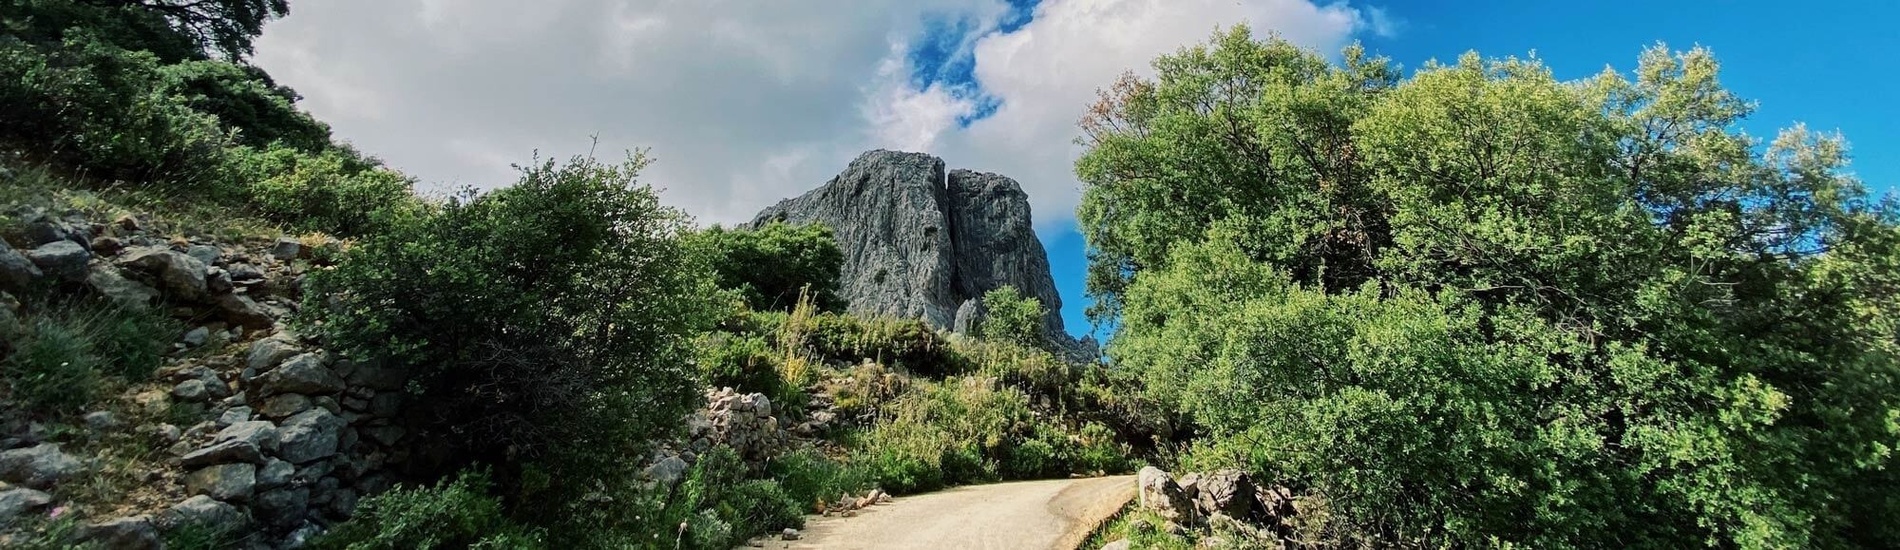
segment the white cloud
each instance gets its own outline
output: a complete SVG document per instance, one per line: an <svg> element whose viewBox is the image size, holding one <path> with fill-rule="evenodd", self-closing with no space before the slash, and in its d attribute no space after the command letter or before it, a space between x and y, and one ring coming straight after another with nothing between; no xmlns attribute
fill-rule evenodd
<svg viewBox="0 0 1900 550"><path fill-rule="evenodd" d="M1027 186L1043 224L1066 221L1078 195L1072 175L1074 123L1097 89L1126 69L1142 70L1155 55L1207 38L1215 26L1245 22L1315 48L1334 49L1356 31L1390 29L1381 12L1287 0L1044 0L1033 22L1011 34L994 34L966 42L983 89L1002 104L995 114L964 128L958 125L979 103L941 86L914 90L903 53L924 31L925 16L964 16L992 22L1006 11L1002 0L811 1L699 0L563 0L531 3L508 0L331 0L294 3L291 16L266 28L255 61L306 96L304 106L333 125L339 135L439 190L465 183L490 188L513 180L509 162L526 162L537 150L545 157L585 153L599 135L599 152L650 146L659 160L646 174L671 202L710 222L738 222L765 205L823 183L861 150L877 147L923 150L945 156L951 165L1008 174Z"/></svg>
<svg viewBox="0 0 1900 550"><path fill-rule="evenodd" d="M1014 33L988 36L975 46L976 77L987 92L1003 101L997 113L947 137L941 151L951 164L1007 174L1023 183L1030 196L1039 223L1046 225L1069 220L1081 191L1072 174L1073 161L1082 151L1073 144L1077 122L1100 89L1127 70L1151 77L1150 59L1208 39L1217 28L1247 22L1258 36L1274 33L1303 46L1334 53L1366 24L1363 12L1340 3L1321 7L1302 0L1277 0L1241 2L1230 0L1054 0L1044 3L1032 23Z"/></svg>

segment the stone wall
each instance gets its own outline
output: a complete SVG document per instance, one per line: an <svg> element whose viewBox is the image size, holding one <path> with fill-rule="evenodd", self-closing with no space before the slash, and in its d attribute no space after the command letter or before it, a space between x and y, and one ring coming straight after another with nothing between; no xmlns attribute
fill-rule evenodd
<svg viewBox="0 0 1900 550"><path fill-rule="evenodd" d="M178 417L177 411L195 412L204 420L184 427L163 421L122 422L106 409L85 416L90 439L117 432L131 432L166 449L148 476L154 497L124 502L112 517L88 517L82 533L110 548L158 548L159 532L186 524L206 524L252 534L245 543L252 548L296 547L319 530L348 518L361 498L387 489L396 482L392 472L408 458L401 373L346 361L287 330L284 324L297 308L303 279L319 252L334 252L342 245L333 241L284 239L236 243L208 237L167 237L152 221L128 216L104 223L76 213L62 216L30 211L12 213L27 223L22 249L0 240L0 324L17 321L18 294L94 294L130 309L161 309L188 326L157 373L159 385L120 399L143 419ZM19 514L60 508L48 492L97 467L101 458L73 454L47 439L37 422L17 423L0 436L0 483L0 527Z"/></svg>

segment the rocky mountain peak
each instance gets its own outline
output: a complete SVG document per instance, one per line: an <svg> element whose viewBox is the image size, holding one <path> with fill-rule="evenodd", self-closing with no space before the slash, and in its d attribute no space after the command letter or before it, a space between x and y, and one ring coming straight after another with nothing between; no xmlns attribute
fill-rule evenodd
<svg viewBox="0 0 1900 550"><path fill-rule="evenodd" d="M1086 355L1085 348L1066 333L1060 314L1061 300L1053 282L1046 252L1034 233L1028 197L1016 181L998 174L959 169L947 171L942 159L922 153L875 150L860 154L843 172L818 188L762 210L746 227L753 228L775 221L824 224L832 229L845 256L839 287L851 314L916 318L939 328L972 332L982 316L980 300L985 292L1008 285L1038 300L1049 310L1043 321L1046 336L1060 348Z"/></svg>

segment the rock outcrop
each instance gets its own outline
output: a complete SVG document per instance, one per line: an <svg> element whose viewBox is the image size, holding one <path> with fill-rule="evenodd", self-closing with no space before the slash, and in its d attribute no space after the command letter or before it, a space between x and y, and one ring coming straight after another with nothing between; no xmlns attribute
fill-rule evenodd
<svg viewBox="0 0 1900 550"><path fill-rule="evenodd" d="M1001 175L959 169L946 172L943 160L926 154L876 150L862 154L832 181L799 197L785 200L760 212L745 228L755 228L774 221L824 224L832 229L845 258L840 281L841 295L849 302L848 311L858 315L915 318L942 329L968 332L978 324L981 314L980 299L985 292L1007 285L1039 300L1048 310L1043 322L1045 334L1054 346L1075 356L1093 356L1092 347L1078 343L1065 332L1060 314L1061 301L1051 276L1046 252L1034 233L1027 196L1017 182Z"/></svg>

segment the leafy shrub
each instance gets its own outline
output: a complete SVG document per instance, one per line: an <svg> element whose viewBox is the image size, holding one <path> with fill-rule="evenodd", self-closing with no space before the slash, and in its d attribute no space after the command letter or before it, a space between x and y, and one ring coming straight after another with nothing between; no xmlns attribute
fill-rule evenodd
<svg viewBox="0 0 1900 550"><path fill-rule="evenodd" d="M347 236L366 235L420 208L420 202L412 193L412 182L407 176L375 165L346 150L330 149L314 154L282 146L243 156L245 166L240 171L253 181L248 190L250 201L265 218L288 224L298 229Z"/></svg>
<svg viewBox="0 0 1900 550"><path fill-rule="evenodd" d="M774 222L754 230L729 230L716 225L693 236L692 240L708 257L720 287L739 290L751 309L787 311L796 306L802 295L807 295L821 311L840 312L846 305L839 293L839 280L844 258L829 228L820 224L795 225Z"/></svg>
<svg viewBox="0 0 1900 550"><path fill-rule="evenodd" d="M1006 285L986 293L981 299L985 313L979 327L980 336L986 340L1011 343L1030 348L1043 346L1042 321L1046 311L1036 298L1024 296L1014 287Z"/></svg>
<svg viewBox="0 0 1900 550"><path fill-rule="evenodd" d="M653 521L643 531L654 537L669 533L680 547L710 550L722 550L735 547L751 537L785 528L802 526L805 505L800 503L775 481L767 479L745 480L746 467L740 457L728 447L720 446L700 456L684 480L665 498L661 510L650 512ZM674 545L646 543L651 546L670 547Z"/></svg>
<svg viewBox="0 0 1900 550"><path fill-rule="evenodd" d="M819 357L831 363L855 364L866 360L900 366L918 375L940 377L963 372L963 365L946 341L935 331L919 320L885 318L866 320L850 315L831 313L822 313L809 318L809 322L799 323L794 319L789 330L804 330L806 335L802 340L809 349Z"/></svg>
<svg viewBox="0 0 1900 550"><path fill-rule="evenodd" d="M712 387L731 387L746 391L760 392L776 396L784 385L779 376L778 367L779 354L764 337L752 335L740 335L724 332L711 332L696 339L695 347L698 351L697 361L706 380Z"/></svg>
<svg viewBox="0 0 1900 550"><path fill-rule="evenodd" d="M895 400L882 406L879 421L850 446L858 450L852 457L853 465L862 467L881 488L897 493L928 491L950 485L993 480L1051 477L1072 473L1110 472L1125 470L1127 449L1115 442L1111 433L1099 426L1085 430L1086 437L1076 437L1061 420L1034 412L1027 394L1015 388L997 386L991 379L973 378L918 383Z"/></svg>
<svg viewBox="0 0 1900 550"><path fill-rule="evenodd" d="M833 460L813 449L801 449L777 457L768 464L767 470L769 478L776 480L787 496L793 501L814 510L819 502L834 502L842 494L858 494L871 487L871 478L861 467Z"/></svg>
<svg viewBox="0 0 1900 550"><path fill-rule="evenodd" d="M500 500L490 494L491 483L487 474L477 471L464 471L431 487L399 487L363 500L349 521L338 525L313 542L313 547L322 550L370 550L486 548L497 549L523 549L544 547L539 534L508 519Z"/></svg>
<svg viewBox="0 0 1900 550"><path fill-rule="evenodd" d="M558 166L551 160L524 168L520 183L484 195L467 196L358 242L333 270L316 274L303 323L355 358L410 370L416 399L436 422L421 428L424 439L446 447L444 468L455 469L471 461L493 465L508 494L522 493L517 518L538 525L567 525L548 532L556 542L598 527L571 525L597 487L632 487L637 466L623 457L643 455L652 441L679 429L678 420L698 402L697 376L688 369L690 336L710 327L717 313L703 298L714 293L705 269L679 240L687 225L680 213L660 205L651 189L633 184L645 158L636 156L617 166L583 158Z"/></svg>
<svg viewBox="0 0 1900 550"><path fill-rule="evenodd" d="M824 389L834 400L833 406L842 419L868 418L882 409L883 405L894 399L907 388L907 378L899 376L880 363L867 362L849 367L841 376L827 380Z"/></svg>
<svg viewBox="0 0 1900 550"><path fill-rule="evenodd" d="M224 127L234 130L234 139L237 144L260 149L281 145L314 154L334 150L329 127L296 107L297 94L288 88L277 85L267 73L258 67L221 60L193 60L162 66L159 71L163 89L193 110L215 116Z"/></svg>
<svg viewBox="0 0 1900 550"><path fill-rule="evenodd" d="M67 38L61 46L42 48L11 40L0 40L0 143L84 170L101 179L121 179L139 183L160 182L174 190L190 191L207 200L231 200L242 195L226 178L228 139L213 116L194 110L164 91L157 58L149 53L123 50L83 31Z"/></svg>

